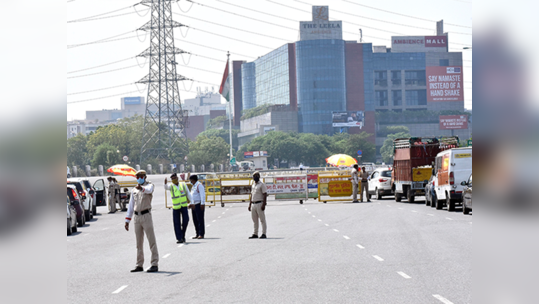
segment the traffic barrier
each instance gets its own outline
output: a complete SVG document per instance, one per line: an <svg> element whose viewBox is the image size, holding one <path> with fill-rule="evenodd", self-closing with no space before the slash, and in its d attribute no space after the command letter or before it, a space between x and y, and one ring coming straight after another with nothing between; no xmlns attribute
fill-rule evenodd
<svg viewBox="0 0 539 304"><path fill-rule="evenodd" d="M351 179L351 171L341 171L336 171L320 172L318 175L318 198L319 202L325 203L333 201L352 202L352 198L351 198L353 189Z"/></svg>
<svg viewBox="0 0 539 304"><path fill-rule="evenodd" d="M219 176L219 180L221 201L221 206L224 207L226 203L237 203L250 202L251 198L252 178L250 173L221 173L216 175Z"/></svg>
<svg viewBox="0 0 539 304"><path fill-rule="evenodd" d="M303 204L303 199L308 200L309 196L308 180L308 176L306 174L300 175L295 175L264 176L263 179L266 186L268 195L274 195L276 200L282 200L299 199L300 204Z"/></svg>

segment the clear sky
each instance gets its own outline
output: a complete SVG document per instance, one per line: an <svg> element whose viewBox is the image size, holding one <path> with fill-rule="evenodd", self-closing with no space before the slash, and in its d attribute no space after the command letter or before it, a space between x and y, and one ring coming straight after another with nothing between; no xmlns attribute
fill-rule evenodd
<svg viewBox="0 0 539 304"><path fill-rule="evenodd" d="M225 66L227 50L231 52L231 60L242 60L251 61L286 43L298 41L299 35L299 21L311 21L311 5L329 5L331 20L343 20L344 40L358 40L360 27L363 31L363 41L379 45L391 46L390 36L409 35L435 35L436 20L445 20L445 32L449 32L449 51L463 51L466 107L472 108L472 51L461 48L472 45L472 3L467 0L415 0L411 1L393 0L370 1L364 0L334 0L330 1L298 0L194 0L195 4L183 0L172 4L175 20L190 27L175 30L176 47L194 54L176 58L178 74L200 82L186 82L179 84L181 99L195 97L196 87L218 89ZM148 66L142 57L137 61L135 57L149 47L149 40L142 31L134 31L150 20L147 8L141 5L133 7L138 2L130 0L67 0L67 120L84 119L86 110L120 109L120 98L130 96L146 96L146 87L133 84L148 74ZM112 37L117 41L82 45ZM93 20L81 20L93 16Z"/></svg>

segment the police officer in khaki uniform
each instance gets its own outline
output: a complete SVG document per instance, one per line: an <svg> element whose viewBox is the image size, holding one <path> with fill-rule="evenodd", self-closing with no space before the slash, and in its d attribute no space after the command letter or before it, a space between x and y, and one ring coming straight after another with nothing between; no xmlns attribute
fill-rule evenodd
<svg viewBox="0 0 539 304"><path fill-rule="evenodd" d="M267 188L265 184L260 180L260 174L258 171L253 173L253 179L255 183L252 185L251 196L251 200L248 209L251 213L254 224L254 234L248 239L257 239L259 230L259 219L262 225L262 232L261 239L266 239L267 225L266 223L265 210L267 202Z"/></svg>
<svg viewBox="0 0 539 304"><path fill-rule="evenodd" d="M144 234L146 234L150 246L151 254L151 266L148 270L148 272L157 272L159 258L151 212L154 187L152 183L146 180L147 176L145 170L139 170L136 174L138 184L132 191L126 218L125 229L129 232L129 224L135 214L134 220L137 251L137 257L136 268L130 271L133 272L139 272L143 271L144 257L143 245L144 239Z"/></svg>
<svg viewBox="0 0 539 304"><path fill-rule="evenodd" d="M359 188L359 182L358 171L359 167L356 163L353 167L354 169L352 170L351 179L353 187L353 203L359 203L357 199Z"/></svg>
<svg viewBox="0 0 539 304"><path fill-rule="evenodd" d="M109 191L109 196L108 205L109 213L114 213L117 211L116 206L116 204L120 202L120 187L115 178L111 177L108 177L109 184L108 193Z"/></svg>
<svg viewBox="0 0 539 304"><path fill-rule="evenodd" d="M369 193L369 186L368 181L369 175L366 171L366 168L364 167L363 166L361 172L359 176L361 180L361 202L363 202L363 200L364 194L367 198L367 201L370 202Z"/></svg>

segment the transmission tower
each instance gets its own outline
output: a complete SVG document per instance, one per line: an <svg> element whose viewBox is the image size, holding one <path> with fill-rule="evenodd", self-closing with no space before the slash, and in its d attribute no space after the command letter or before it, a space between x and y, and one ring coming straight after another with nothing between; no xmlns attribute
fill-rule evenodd
<svg viewBox="0 0 539 304"><path fill-rule="evenodd" d="M175 47L173 30L184 25L172 20L172 14L171 3L178 0L142 0L139 4L147 6L151 9L151 20L138 30L150 32L150 47L138 56L149 58L149 74L136 83L148 84L147 101L141 151L141 163L151 157L169 160L174 163L188 153L185 130L187 122L187 114L182 111L178 86L178 81L183 81L188 79L176 73L176 54L187 53Z"/></svg>

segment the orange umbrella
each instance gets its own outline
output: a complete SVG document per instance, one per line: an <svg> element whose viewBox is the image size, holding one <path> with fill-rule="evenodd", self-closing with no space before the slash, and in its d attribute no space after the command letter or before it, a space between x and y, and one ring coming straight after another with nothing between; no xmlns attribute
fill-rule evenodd
<svg viewBox="0 0 539 304"><path fill-rule="evenodd" d="M342 166L346 166L348 167L358 163L355 159L348 155L342 154L336 154L326 159L326 162L329 164L337 167Z"/></svg>
<svg viewBox="0 0 539 304"><path fill-rule="evenodd" d="M136 170L133 168L129 166L125 165L115 165L106 170L108 171L106 172L112 173L116 175L123 176L130 176L135 177L136 173Z"/></svg>

